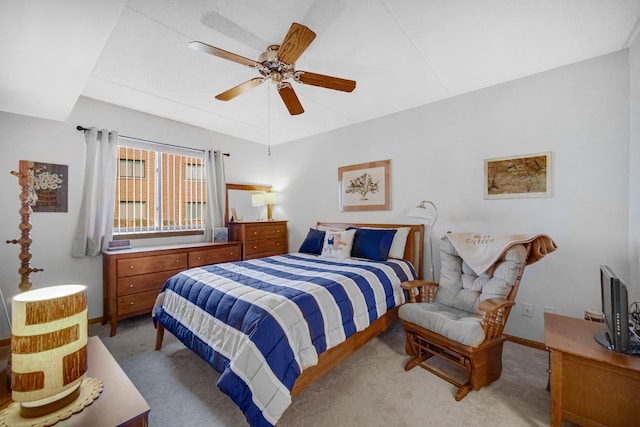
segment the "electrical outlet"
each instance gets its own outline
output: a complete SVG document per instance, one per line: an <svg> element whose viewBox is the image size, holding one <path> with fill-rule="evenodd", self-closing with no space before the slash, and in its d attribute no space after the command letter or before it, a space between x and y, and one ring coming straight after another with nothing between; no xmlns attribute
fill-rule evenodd
<svg viewBox="0 0 640 427"><path fill-rule="evenodd" d="M522 316L527 317L534 317L534 305L530 304L523 304L522 307Z"/></svg>

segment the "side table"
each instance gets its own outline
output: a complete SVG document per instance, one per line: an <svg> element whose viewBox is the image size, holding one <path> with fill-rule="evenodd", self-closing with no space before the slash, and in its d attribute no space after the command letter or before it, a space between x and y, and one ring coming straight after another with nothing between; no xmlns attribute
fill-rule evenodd
<svg viewBox="0 0 640 427"><path fill-rule="evenodd" d="M99 397L90 405L86 407L80 412L55 424L56 426L75 427L85 426L98 427L147 427L150 408L146 401L136 388L98 337L94 336L88 338L88 367L87 376L100 379L103 384L103 390Z"/></svg>
<svg viewBox="0 0 640 427"><path fill-rule="evenodd" d="M604 324L544 312L545 332L545 343L551 355L551 427L562 426L562 419L586 426L602 426L619 427L637 425L640 418L640 409L637 391L640 387L640 357L618 353L609 350L595 341L594 333L604 329Z"/></svg>

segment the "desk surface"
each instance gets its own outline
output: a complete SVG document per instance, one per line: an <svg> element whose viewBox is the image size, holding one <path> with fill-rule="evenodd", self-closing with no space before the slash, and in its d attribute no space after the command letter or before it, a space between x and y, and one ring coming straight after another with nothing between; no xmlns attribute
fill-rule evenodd
<svg viewBox="0 0 640 427"><path fill-rule="evenodd" d="M605 324L549 313L544 313L545 331L545 343L547 348L558 350L564 353L576 355L588 359L612 365L617 367L640 371L640 356L631 356L609 350L595 341L594 334L605 329Z"/></svg>

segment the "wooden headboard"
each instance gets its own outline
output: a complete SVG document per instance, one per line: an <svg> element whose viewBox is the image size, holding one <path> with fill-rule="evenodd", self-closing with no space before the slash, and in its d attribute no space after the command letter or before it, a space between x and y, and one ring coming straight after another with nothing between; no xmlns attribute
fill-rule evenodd
<svg viewBox="0 0 640 427"><path fill-rule="evenodd" d="M413 264L419 279L423 279L424 247L424 224L374 224L352 223L322 222L318 221L317 226L332 228L338 230L343 230L349 227L387 228L397 228L406 227L410 229L407 239L403 258Z"/></svg>

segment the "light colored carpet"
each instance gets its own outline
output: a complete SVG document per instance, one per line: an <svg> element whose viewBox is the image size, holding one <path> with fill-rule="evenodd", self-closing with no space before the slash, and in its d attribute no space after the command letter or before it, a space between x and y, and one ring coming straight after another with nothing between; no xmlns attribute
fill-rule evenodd
<svg viewBox="0 0 640 427"><path fill-rule="evenodd" d="M407 358L404 352L404 334L398 322L296 397L279 422L277 427L302 426L466 426L548 426L550 419L550 396L546 390L548 359L547 352L507 342L503 354L503 372L500 379L479 391L473 391L459 403L454 400L454 386L419 367L405 373L403 368ZM149 317L144 316L119 322L117 336L109 337L109 326L90 325L89 335L98 335L147 401L151 409L149 418L151 427L200 426L247 426L244 416L229 398L216 387L217 373L167 332L162 349L155 352L155 330Z"/></svg>

